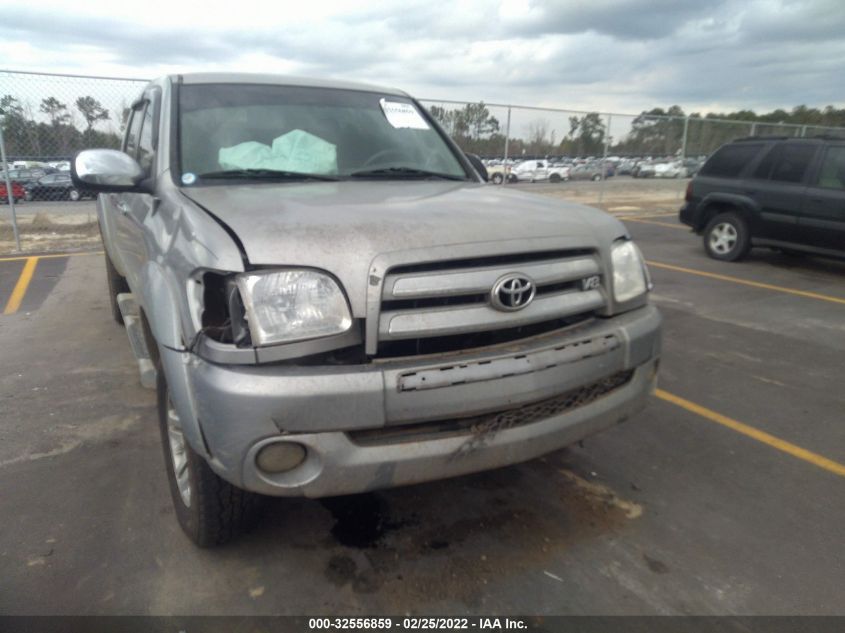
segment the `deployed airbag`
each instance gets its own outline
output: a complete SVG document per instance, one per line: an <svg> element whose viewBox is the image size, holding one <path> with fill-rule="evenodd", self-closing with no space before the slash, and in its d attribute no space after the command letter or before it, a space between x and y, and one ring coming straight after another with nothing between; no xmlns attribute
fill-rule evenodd
<svg viewBox="0 0 845 633"><path fill-rule="evenodd" d="M336 146L316 136L302 130L296 129L274 139L271 147L255 141L244 142L234 146L221 148L218 155L218 162L223 169L266 169L321 174L332 174L337 172L337 155Z"/></svg>

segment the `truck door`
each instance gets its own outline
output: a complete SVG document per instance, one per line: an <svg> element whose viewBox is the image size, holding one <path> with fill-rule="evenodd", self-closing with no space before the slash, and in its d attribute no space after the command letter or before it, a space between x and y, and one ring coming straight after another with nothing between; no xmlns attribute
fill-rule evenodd
<svg viewBox="0 0 845 633"><path fill-rule="evenodd" d="M115 236L122 256L123 271L131 288L137 288L139 274L149 258L151 245L145 238L145 225L153 208L153 196L146 193L119 193L112 194L116 232ZM149 97L133 105L130 134L124 151L137 160L144 171L145 179L153 178L154 140L156 123L154 115L154 104Z"/></svg>

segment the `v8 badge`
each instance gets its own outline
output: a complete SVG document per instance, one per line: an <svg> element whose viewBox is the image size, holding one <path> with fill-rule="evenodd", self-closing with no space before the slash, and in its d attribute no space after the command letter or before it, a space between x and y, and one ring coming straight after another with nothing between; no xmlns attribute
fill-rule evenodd
<svg viewBox="0 0 845 633"><path fill-rule="evenodd" d="M587 277L581 280L582 290L584 291L596 289L600 287L601 280L599 275L592 275L594 276Z"/></svg>

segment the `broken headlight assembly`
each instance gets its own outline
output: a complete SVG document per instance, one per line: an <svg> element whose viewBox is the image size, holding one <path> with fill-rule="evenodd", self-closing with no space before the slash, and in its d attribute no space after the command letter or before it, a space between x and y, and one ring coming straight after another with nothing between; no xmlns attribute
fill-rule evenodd
<svg viewBox="0 0 845 633"><path fill-rule="evenodd" d="M330 275L309 269L272 269L225 275L210 272L204 275L205 290L202 315L202 328L211 338L224 343L233 343L239 347L258 347L302 341L341 334L350 330L353 322L345 293Z"/></svg>
<svg viewBox="0 0 845 633"><path fill-rule="evenodd" d="M234 278L243 306L246 323L253 346L261 346L293 342L340 334L350 329L352 322L350 310L345 296L338 283L330 275L307 269L284 269L255 271L239 274Z"/></svg>
<svg viewBox="0 0 845 633"><path fill-rule="evenodd" d="M618 240L611 249L611 256L613 275L613 292L615 301L619 304L627 303L645 294L652 286L649 274L643 257L637 246L631 240Z"/></svg>

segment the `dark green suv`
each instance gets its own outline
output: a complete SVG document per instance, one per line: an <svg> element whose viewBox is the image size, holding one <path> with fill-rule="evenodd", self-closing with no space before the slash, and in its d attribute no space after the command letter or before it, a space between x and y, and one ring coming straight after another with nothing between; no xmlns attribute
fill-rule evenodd
<svg viewBox="0 0 845 633"><path fill-rule="evenodd" d="M688 185L684 205L680 211L680 220L702 236L705 249L712 258L735 262L745 256L753 246L759 246L836 257L845 257L845 139L819 138L814 139L753 137L735 141L720 147L709 159L699 173Z"/></svg>

